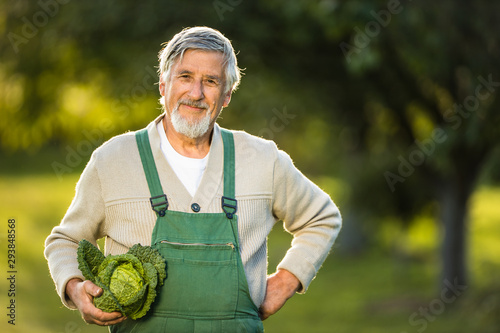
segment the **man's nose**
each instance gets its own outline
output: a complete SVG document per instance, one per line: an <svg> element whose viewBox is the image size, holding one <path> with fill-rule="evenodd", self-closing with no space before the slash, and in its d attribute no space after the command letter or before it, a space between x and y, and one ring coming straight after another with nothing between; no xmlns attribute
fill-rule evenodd
<svg viewBox="0 0 500 333"><path fill-rule="evenodd" d="M194 100L200 100L204 98L203 87L202 81L200 80L201 81L196 81L192 83L191 89L188 96Z"/></svg>

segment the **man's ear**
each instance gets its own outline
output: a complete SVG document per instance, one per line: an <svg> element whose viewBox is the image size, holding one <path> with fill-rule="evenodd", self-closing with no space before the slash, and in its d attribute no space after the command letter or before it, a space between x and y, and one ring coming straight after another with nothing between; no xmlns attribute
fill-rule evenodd
<svg viewBox="0 0 500 333"><path fill-rule="evenodd" d="M165 81L166 73L162 73L160 77L159 84L159 91L161 96L163 96L165 95L164 90L165 92Z"/></svg>
<svg viewBox="0 0 500 333"><path fill-rule="evenodd" d="M227 93L226 93L223 104L223 107L227 107L229 104L231 100L232 90L231 90Z"/></svg>

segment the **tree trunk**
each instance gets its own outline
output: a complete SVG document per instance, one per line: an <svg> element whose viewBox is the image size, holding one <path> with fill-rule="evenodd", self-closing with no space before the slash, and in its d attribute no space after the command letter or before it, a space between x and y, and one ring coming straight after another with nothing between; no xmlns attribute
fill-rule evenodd
<svg viewBox="0 0 500 333"><path fill-rule="evenodd" d="M483 164L491 150L491 146L487 145L475 145L474 149L467 151L465 148L466 144L457 144L456 148L452 152L450 160L455 167L449 171L443 182L438 187L439 199L441 206L441 218L444 228L444 238L442 244L442 274L440 282L442 293L446 288L450 289L450 285L457 286L462 286L464 291L468 284L467 263L467 223L469 216L469 199L474 190L476 182L482 168Z"/></svg>
<svg viewBox="0 0 500 333"><path fill-rule="evenodd" d="M441 289L450 288L450 284L456 286L462 286L464 290L469 284L467 270L467 234L468 236L467 224L469 216L469 199L474 190L475 184L481 169L482 163L486 154L482 151L477 150L476 158L471 158L466 160L458 157L455 161L456 170L450 172L446 180L438 190L440 193L439 197L441 206L441 218L444 228L444 237L442 245L442 266Z"/></svg>
<svg viewBox="0 0 500 333"><path fill-rule="evenodd" d="M465 189L453 182L448 182L441 190L441 218L444 228L444 236L442 248L442 268L443 266L441 285L444 289L448 283L463 285L467 285L468 281L467 277L466 260L466 245L467 243L466 226L468 215L468 208L467 204L470 193L466 193Z"/></svg>

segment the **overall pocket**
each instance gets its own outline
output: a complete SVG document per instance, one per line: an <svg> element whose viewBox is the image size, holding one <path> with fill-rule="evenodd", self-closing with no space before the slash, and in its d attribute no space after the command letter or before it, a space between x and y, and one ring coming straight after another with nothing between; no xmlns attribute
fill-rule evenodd
<svg viewBox="0 0 500 333"><path fill-rule="evenodd" d="M163 241L156 246L167 262L167 277L160 293L157 307L161 312L173 317L199 319L229 319L234 318L237 304L238 290L238 282L237 251L233 243L213 244L191 243L184 243Z"/></svg>

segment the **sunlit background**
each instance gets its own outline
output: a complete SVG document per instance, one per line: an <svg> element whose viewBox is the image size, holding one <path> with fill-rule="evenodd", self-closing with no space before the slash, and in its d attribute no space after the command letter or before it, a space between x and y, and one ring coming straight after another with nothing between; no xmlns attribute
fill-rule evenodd
<svg viewBox="0 0 500 333"><path fill-rule="evenodd" d="M43 256L44 240L61 219L74 196L74 187L93 150L114 135L144 127L159 114L156 58L161 45L186 26L205 25L221 30L232 42L245 73L240 87L218 121L221 126L271 139L291 155L298 168L331 195L343 213L344 227L334 249L305 295L297 295L277 314L264 322L266 332L405 333L415 332L458 333L500 333L500 2L481 0L474 1L390 0L385 1L285 0L136 1L0 0L0 164L1 260L1 332L107 332L104 328L84 324L77 313L61 306ZM8 219L16 220L16 325L9 324L8 239ZM269 236L269 272L273 271L291 243L279 222Z"/></svg>

